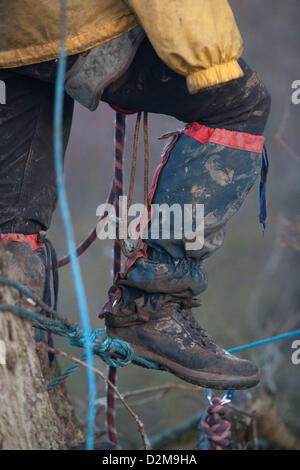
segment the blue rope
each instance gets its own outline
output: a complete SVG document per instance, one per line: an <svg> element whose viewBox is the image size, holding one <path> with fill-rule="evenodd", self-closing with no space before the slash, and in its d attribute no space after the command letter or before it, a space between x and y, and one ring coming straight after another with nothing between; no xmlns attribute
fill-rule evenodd
<svg viewBox="0 0 300 470"><path fill-rule="evenodd" d="M97 355L109 365L116 367L126 366L132 362L138 365L149 368L158 370L159 366L135 355L132 347L127 343L118 339L113 340L107 336L105 328L96 330L90 329L86 332L90 342L93 346L93 354ZM30 321L36 327L46 331L50 331L61 336L68 338L71 345L79 347L85 347L86 341L81 330L75 325L70 324L64 319L59 316L55 311L53 319L34 311L29 311L19 306L4 304L0 304L0 311L9 311L20 317ZM234 353L261 346L300 335L300 329L290 332L230 349L227 352ZM29 297L38 304L42 302L30 293L22 286L15 282L0 277L0 283L8 286L17 288L24 296ZM68 376L77 369L79 363L73 363L67 370L48 385L48 391L65 381ZM223 398L226 402L231 401L234 392L230 390ZM211 395L211 391L209 388L206 393L208 399ZM79 359L86 360L86 353Z"/></svg>
<svg viewBox="0 0 300 470"><path fill-rule="evenodd" d="M16 315L30 321L36 325L41 329L55 333L61 336L68 337L71 344L80 347L84 347L84 343L81 331L77 326L70 323L53 309L46 305L23 286L14 281L6 279L0 276L0 283L6 286L15 288L21 292L26 298L30 298L35 304L40 306L41 310L48 310L54 318L46 317L40 313L33 311L29 311L21 307L7 304L0 304L0 310L4 311L6 310L10 311ZM104 328L96 330L89 329L88 334L90 341L93 345L93 351L106 361L111 361L107 356L116 354L126 360L115 367L126 365L130 363L129 356L132 356L132 361L139 365L150 368L159 369L154 364L136 355L129 352L130 346L124 341L108 339ZM300 335L300 330L296 330L279 335L229 349L228 353L235 353L261 346ZM95 352L95 345L98 346ZM114 345L118 342L118 346ZM107 362L111 365L113 363ZM112 342L113 346L109 343Z"/></svg>
<svg viewBox="0 0 300 470"><path fill-rule="evenodd" d="M78 363L73 363L70 367L66 369L63 373L51 382L47 387L48 391L52 390L55 386L62 384L69 376L70 375L78 368L80 364ZM86 357L86 355L85 354L80 357L80 360L85 361Z"/></svg>
<svg viewBox="0 0 300 470"><path fill-rule="evenodd" d="M282 340L294 337L300 335L300 330L296 330L291 332L290 332L262 340L236 347L228 350L229 353L235 353L254 348L273 343ZM222 401L225 400L227 403L232 401L234 394L234 390L229 390L223 398ZM211 403L212 394L211 389L206 389L206 398L210 405Z"/></svg>
<svg viewBox="0 0 300 470"><path fill-rule="evenodd" d="M119 340L113 340L107 336L105 328L96 330L90 329L84 337L82 330L75 325L70 324L55 311L52 312L54 318L50 318L35 311L29 311L19 306L4 304L0 304L0 311L9 311L20 317L30 321L36 327L68 338L71 345L79 347L85 347L87 342L85 337L88 336L88 342L93 345L93 354L97 355L109 365L116 367L126 366L132 362L138 365L149 368L159 370L158 366L134 354L133 348L126 342ZM269 344L278 341L298 336L300 336L300 330L293 331L233 348L228 350L229 353L235 353ZM25 296L30 298L42 308L41 301L16 282L0 277L0 283L7 286L16 288ZM74 363L47 386L49 390L62 383L78 368L79 363ZM233 391L229 390L223 398L224 403L230 402L233 397ZM209 402L212 394L210 389L206 389L206 396ZM86 360L86 353L79 359Z"/></svg>
<svg viewBox="0 0 300 470"><path fill-rule="evenodd" d="M79 263L76 254L76 247L71 218L67 200L63 174L63 160L62 127L63 112L64 92L64 82L66 67L65 38L66 36L66 22L67 0L61 0L61 10L62 14L61 29L61 42L55 89L54 124L54 155L58 195L63 223L66 235L68 249L70 256L71 266L83 332L84 343L88 367L87 374L89 393L89 404L87 426L87 439L86 450L92 450L94 446L94 424L96 412L95 406L96 394L96 387L95 376L93 368L93 357L92 346L88 332L90 331L90 324L87 303L81 273Z"/></svg>
<svg viewBox="0 0 300 470"><path fill-rule="evenodd" d="M272 343L278 341L294 337L300 335L300 330L296 330L291 332L290 332L276 336L262 340L247 344L228 350L229 353L235 353L246 350L258 347Z"/></svg>
<svg viewBox="0 0 300 470"><path fill-rule="evenodd" d="M93 354L97 355L109 365L116 367L122 367L130 364L136 357L134 354L133 348L127 343L121 340L116 339L112 339L108 337L105 329L100 329L96 330L90 329L88 332L89 339L92 346ZM20 306L7 304L0 304L0 311L8 311L19 317L30 321L33 325L35 327L48 332L54 333L60 336L67 338L72 346L80 347L84 348L85 340L81 329L75 325L71 325L67 328L62 324L60 320L52 319L34 311L29 311Z"/></svg>
<svg viewBox="0 0 300 470"><path fill-rule="evenodd" d="M23 286L14 281L6 279L0 276L0 283L6 286L15 288L21 292L25 297L29 298L43 310L48 309L54 318L50 318L34 311L29 311L21 307L8 304L0 304L0 311L10 311L16 315L30 321L41 329L55 333L61 336L67 337L73 346L84 347L84 342L81 330L75 325L70 323L64 318L46 305ZM99 329L97 330L89 329L88 332L89 339L93 346L93 352L98 355L110 365L114 365L117 367L127 365L132 362L148 368L159 369L154 364L134 354L132 349L126 342L119 340L112 340L107 335L105 329ZM285 333L229 349L228 352L232 354L293 337L300 336L300 329ZM110 355L118 355L118 365L117 364L109 358ZM119 362L120 358L123 359Z"/></svg>
<svg viewBox="0 0 300 470"><path fill-rule="evenodd" d="M63 317L30 292L25 287L14 281L6 279L0 276L0 283L6 286L15 288L27 298L29 298L43 310L48 311L53 318L49 318L36 311L28 311L22 307L6 304L0 304L0 311L9 311L22 318L31 322L37 328L68 338L71 345L79 347L84 347L84 341L82 332L78 326L71 324ZM134 355L134 351L128 343L117 339L112 340L108 337L105 329L100 329L94 330L90 328L88 331L89 340L93 347L93 353L97 355L109 365L116 367L122 367L133 362L144 367L155 369L160 369L156 365L138 356Z"/></svg>

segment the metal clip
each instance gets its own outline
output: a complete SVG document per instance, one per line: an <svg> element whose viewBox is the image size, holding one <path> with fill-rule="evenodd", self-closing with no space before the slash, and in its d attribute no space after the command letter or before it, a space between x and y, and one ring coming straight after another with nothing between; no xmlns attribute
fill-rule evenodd
<svg viewBox="0 0 300 470"><path fill-rule="evenodd" d="M221 404L224 405L229 403L233 400L234 394L234 390L230 390L226 392L226 393L221 399ZM210 389L206 389L206 399L209 404L213 406L212 398L212 390Z"/></svg>

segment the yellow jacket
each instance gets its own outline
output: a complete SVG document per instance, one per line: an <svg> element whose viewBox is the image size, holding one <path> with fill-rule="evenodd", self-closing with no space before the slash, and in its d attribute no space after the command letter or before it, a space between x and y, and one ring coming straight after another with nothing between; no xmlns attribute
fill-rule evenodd
<svg viewBox="0 0 300 470"><path fill-rule="evenodd" d="M242 52L242 41L232 12L227 0L67 0L67 25L66 48L68 55L88 50L96 46L119 36L141 24L159 57L173 70L186 77L189 93L195 93L201 89L214 86L243 76L237 61ZM0 68L9 68L41 62L57 58L59 53L60 21L61 17L60 0L0 0Z"/></svg>

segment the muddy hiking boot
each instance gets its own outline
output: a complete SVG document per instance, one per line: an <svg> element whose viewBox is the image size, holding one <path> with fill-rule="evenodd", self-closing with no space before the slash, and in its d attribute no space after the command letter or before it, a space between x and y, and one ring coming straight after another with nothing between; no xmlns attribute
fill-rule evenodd
<svg viewBox="0 0 300 470"><path fill-rule="evenodd" d="M58 276L56 268L57 262L55 251L50 242L44 236L16 234L0 234L0 244L4 245L5 249L11 255L9 272L12 279L24 287L34 295L44 301L47 305L52 306L56 311L57 307L58 283ZM54 300L52 303L50 276L50 265L54 266L53 275L53 288ZM43 340L43 334L42 330L35 328L35 340L38 342ZM53 346L52 334L48 332L48 345ZM54 357L52 353L49 353L49 358L51 362ZM40 311L48 316L48 312ZM26 304L25 308L29 307Z"/></svg>
<svg viewBox="0 0 300 470"><path fill-rule="evenodd" d="M160 370L165 370L186 381L200 386L218 389L241 389L253 387L259 382L259 373L257 367L249 361L240 359L230 354L215 344L213 340L197 321L190 308L182 308L179 303L172 302L164 305L153 314L149 315L142 309L131 314L126 315L121 301L112 308L110 312L106 310L105 317L108 336L126 341L133 347L136 355L159 366Z"/></svg>

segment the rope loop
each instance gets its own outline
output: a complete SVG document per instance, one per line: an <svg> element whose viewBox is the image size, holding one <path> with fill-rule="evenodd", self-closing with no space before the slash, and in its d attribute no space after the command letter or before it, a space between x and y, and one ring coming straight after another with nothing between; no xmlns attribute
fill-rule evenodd
<svg viewBox="0 0 300 470"><path fill-rule="evenodd" d="M107 336L105 330L98 330L101 334L101 339L95 347L94 350L95 354L99 356L109 365L115 367L123 367L130 364L134 357L134 351L132 347L127 343L123 341L116 339L112 339ZM103 335L106 335L104 339Z"/></svg>
<svg viewBox="0 0 300 470"><path fill-rule="evenodd" d="M98 329L96 330L90 329L88 333L88 339L94 354L98 356L109 365L115 367L123 367L130 364L134 357L134 349L126 342L108 337L105 329ZM80 329L76 328L75 330L67 335L71 345L83 348L85 343L84 338Z"/></svg>

